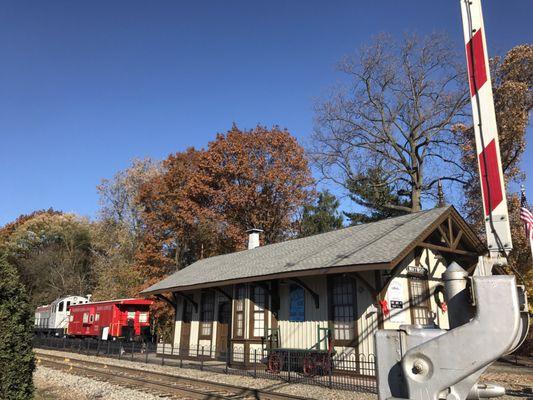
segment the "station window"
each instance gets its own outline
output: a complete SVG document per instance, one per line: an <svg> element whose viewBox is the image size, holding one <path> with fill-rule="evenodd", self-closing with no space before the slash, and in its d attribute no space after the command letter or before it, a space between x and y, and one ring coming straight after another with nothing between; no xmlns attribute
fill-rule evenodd
<svg viewBox="0 0 533 400"><path fill-rule="evenodd" d="M200 326L200 336L203 338L210 338L212 333L212 324L214 316L214 297L213 292L209 291L210 292L203 292L201 297Z"/></svg>
<svg viewBox="0 0 533 400"><path fill-rule="evenodd" d="M239 338L244 338L244 309L245 293L246 287L242 285L236 286L235 301L235 316L234 333L234 337Z"/></svg>
<svg viewBox="0 0 533 400"><path fill-rule="evenodd" d="M252 312L251 329L253 337L261 337L265 336L265 320L266 292L264 288L260 286L254 286L252 292L253 308Z"/></svg>
<svg viewBox="0 0 533 400"><path fill-rule="evenodd" d="M331 295L331 319L333 323L334 339L339 342L349 342L355 340L355 313L356 305L354 285L351 280L340 277L336 277L332 280Z"/></svg>

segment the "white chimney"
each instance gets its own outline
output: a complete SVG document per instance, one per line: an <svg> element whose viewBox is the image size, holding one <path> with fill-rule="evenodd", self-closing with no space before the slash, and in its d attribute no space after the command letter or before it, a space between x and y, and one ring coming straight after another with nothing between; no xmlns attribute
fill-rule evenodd
<svg viewBox="0 0 533 400"><path fill-rule="evenodd" d="M253 228L246 231L249 235L248 244L248 250L253 249L260 246L260 233L264 230Z"/></svg>

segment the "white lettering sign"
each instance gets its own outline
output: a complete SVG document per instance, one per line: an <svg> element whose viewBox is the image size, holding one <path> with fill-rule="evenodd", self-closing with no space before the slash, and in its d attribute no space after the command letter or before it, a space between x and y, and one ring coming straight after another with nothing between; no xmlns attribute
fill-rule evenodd
<svg viewBox="0 0 533 400"><path fill-rule="evenodd" d="M387 293L387 295L390 311L390 322L396 323L403 324L408 322L407 315L407 311L404 305L404 284L403 280L399 279L394 279L389 286Z"/></svg>

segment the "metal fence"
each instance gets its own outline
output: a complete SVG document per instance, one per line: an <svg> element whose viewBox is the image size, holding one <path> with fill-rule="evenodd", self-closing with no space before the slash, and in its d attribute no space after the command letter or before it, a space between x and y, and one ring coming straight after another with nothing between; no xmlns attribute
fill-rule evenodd
<svg viewBox="0 0 533 400"><path fill-rule="evenodd" d="M293 383L301 383L354 391L376 392L375 363L373 355L330 355L307 350L287 349L278 349L269 351L260 348L256 349L217 351L208 347L175 347L170 344L162 344L116 341L106 341L91 339L83 339L48 337L34 337L34 347L74 352L87 355L110 357L118 359L183 368L190 368L220 373L262 378L275 379Z"/></svg>

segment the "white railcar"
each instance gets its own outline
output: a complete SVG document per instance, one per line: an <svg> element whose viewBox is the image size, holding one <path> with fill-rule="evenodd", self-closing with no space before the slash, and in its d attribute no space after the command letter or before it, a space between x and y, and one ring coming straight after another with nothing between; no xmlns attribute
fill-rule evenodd
<svg viewBox="0 0 533 400"><path fill-rule="evenodd" d="M35 314L34 329L37 334L44 335L49 335L62 336L66 331L70 315L69 308L71 305L88 303L89 299L85 297L77 296L66 296L68 297L58 298L50 304L37 307Z"/></svg>

